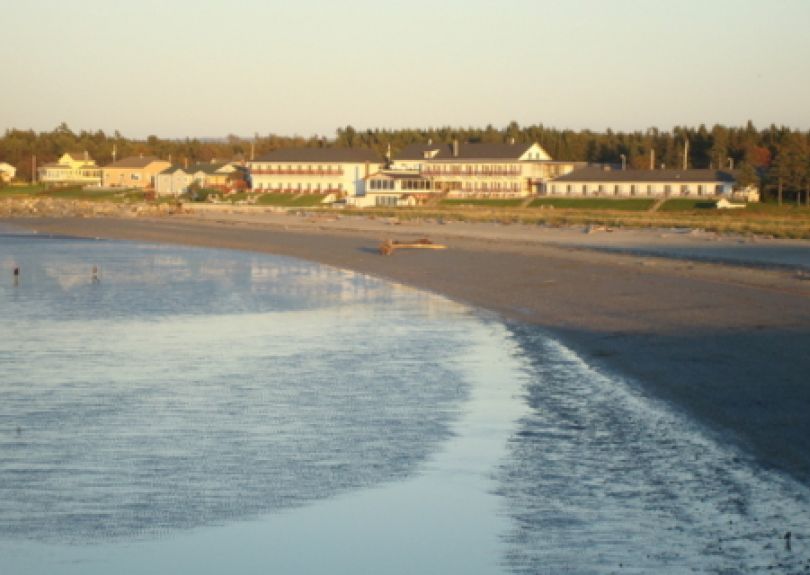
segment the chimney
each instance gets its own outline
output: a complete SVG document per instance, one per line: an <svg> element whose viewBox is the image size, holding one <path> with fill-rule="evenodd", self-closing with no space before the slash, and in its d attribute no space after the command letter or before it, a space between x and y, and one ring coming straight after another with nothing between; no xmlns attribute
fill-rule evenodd
<svg viewBox="0 0 810 575"><path fill-rule="evenodd" d="M650 153L650 170L654 170L655 168L655 152L654 148L651 148Z"/></svg>
<svg viewBox="0 0 810 575"><path fill-rule="evenodd" d="M453 139L453 157L457 159L459 152L459 144L457 139Z"/></svg>
<svg viewBox="0 0 810 575"><path fill-rule="evenodd" d="M515 145L515 138L513 137L511 137L509 142L511 146L512 145Z"/></svg>

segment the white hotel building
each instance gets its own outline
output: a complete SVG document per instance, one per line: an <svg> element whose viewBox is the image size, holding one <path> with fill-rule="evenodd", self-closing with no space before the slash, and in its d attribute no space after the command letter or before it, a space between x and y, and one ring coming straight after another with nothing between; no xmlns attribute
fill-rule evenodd
<svg viewBox="0 0 810 575"><path fill-rule="evenodd" d="M549 196L590 197L700 197L731 196L735 182L734 174L720 170L700 169L677 170L673 169L649 170L618 170L600 167L587 167L559 177L545 184L540 191L540 195Z"/></svg>
<svg viewBox="0 0 810 575"><path fill-rule="evenodd" d="M375 152L365 149L330 148L291 148L276 150L248 162L252 187L255 192L269 192L303 194L334 194L339 197L363 196L365 189L365 177L382 169L383 162Z"/></svg>
<svg viewBox="0 0 810 575"><path fill-rule="evenodd" d="M539 144L465 143L436 144L410 144L394 157L389 169L373 174L367 178L366 197L355 201L357 205L413 205L437 194L450 198L517 198L529 196L538 192L543 183L552 178L570 172L585 163L554 161Z"/></svg>

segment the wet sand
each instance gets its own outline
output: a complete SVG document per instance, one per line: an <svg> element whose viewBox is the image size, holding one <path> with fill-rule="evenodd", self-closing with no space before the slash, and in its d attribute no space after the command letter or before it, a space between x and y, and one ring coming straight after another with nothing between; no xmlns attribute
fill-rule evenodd
<svg viewBox="0 0 810 575"><path fill-rule="evenodd" d="M582 229L554 230L534 226L445 223L399 223L395 221L261 213L239 214L219 212L155 219L54 218L50 219L19 219L8 222L48 233L195 245L283 254L362 272L432 291L495 313L509 321L538 324L600 369L629 378L635 385L685 411L712 430L749 450L766 466L784 471L810 485L810 290L810 242L783 242L666 231L584 233ZM400 251L388 257L378 255L377 246L383 239L412 239L424 236L448 246L447 250Z"/></svg>

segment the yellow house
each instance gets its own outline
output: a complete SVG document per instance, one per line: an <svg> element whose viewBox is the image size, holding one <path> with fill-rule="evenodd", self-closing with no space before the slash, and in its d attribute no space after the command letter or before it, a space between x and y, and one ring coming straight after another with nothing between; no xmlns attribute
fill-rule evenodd
<svg viewBox="0 0 810 575"><path fill-rule="evenodd" d="M9 182L15 178L16 172L16 168L13 166L5 162L0 162L0 182Z"/></svg>
<svg viewBox="0 0 810 575"><path fill-rule="evenodd" d="M101 170L85 151L83 154L71 153L64 153L57 162L45 164L37 169L39 181L44 183L62 185L68 184L101 185Z"/></svg>
<svg viewBox="0 0 810 575"><path fill-rule="evenodd" d="M150 189L155 187L156 176L161 172L171 166L170 162L151 156L128 157L102 168L102 186L107 187L117 187Z"/></svg>

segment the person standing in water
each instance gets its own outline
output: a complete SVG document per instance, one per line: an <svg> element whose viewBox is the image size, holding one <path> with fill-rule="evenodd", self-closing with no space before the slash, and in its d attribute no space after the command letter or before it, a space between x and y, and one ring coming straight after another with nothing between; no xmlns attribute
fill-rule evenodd
<svg viewBox="0 0 810 575"><path fill-rule="evenodd" d="M20 268L17 266L15 266L13 272L14 281L14 285L15 287L19 285Z"/></svg>

